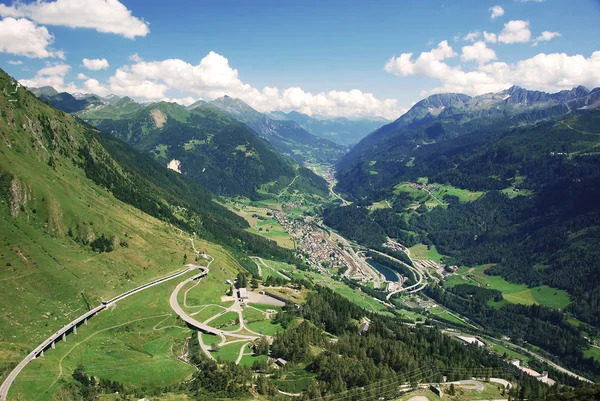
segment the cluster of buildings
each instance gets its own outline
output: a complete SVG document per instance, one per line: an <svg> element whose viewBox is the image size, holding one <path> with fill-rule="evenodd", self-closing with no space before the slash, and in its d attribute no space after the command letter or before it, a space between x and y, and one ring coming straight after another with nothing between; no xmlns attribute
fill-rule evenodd
<svg viewBox="0 0 600 401"><path fill-rule="evenodd" d="M441 188L437 185L433 185L421 183L409 183L408 186L412 188L430 193L433 192L437 191Z"/></svg>
<svg viewBox="0 0 600 401"><path fill-rule="evenodd" d="M409 252L407 247L406 247L402 244L388 237L387 237L386 241L387 242L382 245L385 247L390 249L394 251L400 251L406 253L408 256Z"/></svg>
<svg viewBox="0 0 600 401"><path fill-rule="evenodd" d="M317 269L322 272L326 272L321 263L322 261L328 262L330 267L343 266L350 268L348 261L344 254L334 242L330 240L326 232L316 227L312 222L314 218L311 216L302 216L295 218L287 213L279 211L275 211L274 216L277 221L285 230L289 234L294 238L299 249L305 253L306 257L306 262L312 267Z"/></svg>

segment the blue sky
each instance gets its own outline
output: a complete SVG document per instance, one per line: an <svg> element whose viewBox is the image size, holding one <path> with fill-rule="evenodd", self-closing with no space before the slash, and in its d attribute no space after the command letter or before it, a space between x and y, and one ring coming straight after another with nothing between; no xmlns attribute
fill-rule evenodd
<svg viewBox="0 0 600 401"><path fill-rule="evenodd" d="M600 2L596 0L494 1L307 1L187 1L122 0L114 10L103 0L44 0L41 4L55 6L54 11L26 1L16 7L12 1L1 0L0 8L0 67L29 85L52 84L60 90L128 94L139 100L171 99L184 103L200 98L210 99L226 93L243 99L258 109L294 109L315 114L338 115L382 115L394 119L415 101L436 91L455 91L476 94L500 90L513 84L541 90L556 91L576 85L600 86L600 53L593 55L600 47ZM91 70L84 65L83 58L107 61L93 63L97 69L108 64L107 69ZM493 6L499 6L502 11L492 20ZM132 54L138 54L137 62L129 59Z"/></svg>

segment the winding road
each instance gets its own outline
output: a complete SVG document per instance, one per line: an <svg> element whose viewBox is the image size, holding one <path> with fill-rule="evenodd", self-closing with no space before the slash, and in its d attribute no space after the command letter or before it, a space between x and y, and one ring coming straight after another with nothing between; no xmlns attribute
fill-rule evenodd
<svg viewBox="0 0 600 401"><path fill-rule="evenodd" d="M205 333L216 335L223 339L227 336L246 340L252 341L259 337L259 335L254 336L236 333L215 328L208 325L195 319L184 311L178 302L178 296L182 288L192 281L201 279L208 274L210 264L214 261L214 257L209 263L207 267L199 267L202 271L201 273L197 274L178 284L170 296L170 306L177 315L189 325ZM242 318L240 320L240 329L244 327ZM221 312L224 313L228 310Z"/></svg>
<svg viewBox="0 0 600 401"><path fill-rule="evenodd" d="M409 269L413 274L414 279L418 282L410 286L401 288L401 289L391 292L386 296L386 300L390 300L393 295L404 292L407 293L413 293L421 291L427 284L427 280L425 280L423 275L421 271L403 262L402 261L384 253L377 251L373 249L368 250L375 253L388 258L396 262L401 264Z"/></svg>
<svg viewBox="0 0 600 401"><path fill-rule="evenodd" d="M134 294L182 275L190 271L201 267L193 265L187 265L187 268L164 277L155 280L137 287L107 301L102 301L101 304L72 321L54 333L26 356L9 374L0 387L0 401L6 401L9 389L20 373L27 365L30 362L40 356L44 356L44 351L54 346L55 343L61 340L66 341L66 335L72 332L76 333L77 327L83 324L87 324L87 320L111 305Z"/></svg>
<svg viewBox="0 0 600 401"><path fill-rule="evenodd" d="M277 274L281 276L284 280L291 281L291 278L287 276L279 271L266 264L266 263L262 258L254 256L250 256L250 258L254 260L256 265L257 265L259 276L263 277L262 276L262 271L261 264L265 267Z"/></svg>

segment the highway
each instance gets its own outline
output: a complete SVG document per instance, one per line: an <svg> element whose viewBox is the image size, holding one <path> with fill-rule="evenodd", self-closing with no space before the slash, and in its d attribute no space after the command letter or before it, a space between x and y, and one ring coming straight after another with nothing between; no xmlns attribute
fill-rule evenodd
<svg viewBox="0 0 600 401"><path fill-rule="evenodd" d="M179 283L170 296L170 306L177 315L189 325L205 333L217 335L222 338L226 336L250 340L250 341L254 340L259 336L252 336L244 335L218 329L215 328L196 320L185 312L178 303L178 294L184 286L191 282L202 278L207 275L209 270L208 268L200 267L202 273L195 275L180 283Z"/></svg>
<svg viewBox="0 0 600 401"><path fill-rule="evenodd" d="M425 280L421 271L391 256L373 249L368 250L390 259L405 266L407 268L413 273L413 276L416 281L416 283L410 286L401 288L401 289L391 292L386 296L386 300L390 301L388 300L395 294L404 292L407 293L413 293L421 291L427 284L427 280Z"/></svg>
<svg viewBox="0 0 600 401"><path fill-rule="evenodd" d="M30 362L39 356L43 356L43 352L54 345L58 341L62 340L66 341L66 335L71 332L76 332L77 326L87 323L87 320L108 307L108 306L136 293L151 287L180 276L191 270L198 268L200 266L188 265L186 269L177 272L137 287L107 301L102 301L102 303L64 326L48 338L26 356L11 372L4 381L0 387L0 401L6 401L10 387L20 373L26 366Z"/></svg>

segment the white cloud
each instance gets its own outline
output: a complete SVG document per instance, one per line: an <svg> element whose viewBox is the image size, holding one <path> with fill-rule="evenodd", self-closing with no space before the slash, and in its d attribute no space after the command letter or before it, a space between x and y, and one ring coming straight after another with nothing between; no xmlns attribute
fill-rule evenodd
<svg viewBox="0 0 600 401"><path fill-rule="evenodd" d="M504 15L505 11L504 10L501 6L497 5L490 8L489 11L491 11L491 19L493 20Z"/></svg>
<svg viewBox="0 0 600 401"><path fill-rule="evenodd" d="M22 65L23 63L23 62L19 60L17 61L13 60L9 60L8 63L8 64L13 65Z"/></svg>
<svg viewBox="0 0 600 401"><path fill-rule="evenodd" d="M46 63L46 66L38 71L34 77L30 79L22 79L18 82L27 87L34 87L51 86L60 92L66 91L67 92L73 92L77 91L77 87L73 83L65 84L65 77L71 68L69 65L60 62L58 63Z"/></svg>
<svg viewBox="0 0 600 401"><path fill-rule="evenodd" d="M389 72L399 76L419 75L440 77L444 75L450 67L441 61L447 58L457 57L457 55L448 44L448 41L443 41L438 44L438 47L429 52L422 52L414 62L412 60L413 53L404 53L397 57L393 57L385 64L384 69Z"/></svg>
<svg viewBox="0 0 600 401"><path fill-rule="evenodd" d="M497 35L494 33L489 33L486 31L484 31L483 34L484 40L489 43L496 43L498 39L497 40Z"/></svg>
<svg viewBox="0 0 600 401"><path fill-rule="evenodd" d="M90 78L88 77L84 74L83 73L79 73L77 76L77 79L82 80L86 80Z"/></svg>
<svg viewBox="0 0 600 401"><path fill-rule="evenodd" d="M137 54L139 53L135 53L128 57L129 60L137 63L143 61L143 59Z"/></svg>
<svg viewBox="0 0 600 401"><path fill-rule="evenodd" d="M428 58L428 66L422 65L421 56L415 61L411 61L412 53L405 53L388 61L385 67L387 71L401 77L416 75L433 78L439 81L441 85L430 92L459 92L474 95L500 91L514 85L518 85L526 88L552 92L572 88L578 85L582 85L591 88L600 86L600 51L596 51L587 58L582 55L568 55L564 53L547 54L541 53L533 57L511 64L503 62L480 63L475 69L466 72L461 65L451 66L442 61ZM475 59L478 54L480 60L492 60L492 54L484 50L483 46L479 45L479 52L475 49L463 50L462 59Z"/></svg>
<svg viewBox="0 0 600 401"><path fill-rule="evenodd" d="M557 37L563 36L558 32L543 31L541 35L535 38L534 42L533 42L532 46L537 46L539 42L545 41L549 41Z"/></svg>
<svg viewBox="0 0 600 401"><path fill-rule="evenodd" d="M18 19L8 17L0 20L0 52L25 56L31 58L46 58L55 57L64 59L64 52L52 50L49 46L53 43L54 38L45 27L36 25L36 24L24 18Z"/></svg>
<svg viewBox="0 0 600 401"><path fill-rule="evenodd" d="M197 100L196 98L189 96L188 97L178 98L170 98L166 97L162 99L160 99L161 101L177 103L184 106L188 106L196 102Z"/></svg>
<svg viewBox="0 0 600 401"><path fill-rule="evenodd" d="M477 31L473 31L475 32L469 32L465 37L464 35L463 40L468 41L474 42L481 36L481 32Z"/></svg>
<svg viewBox="0 0 600 401"><path fill-rule="evenodd" d="M461 60L466 61L475 61L481 64L497 59L496 53L491 49L486 46L485 42L481 41L477 41L472 45L463 47L462 50Z"/></svg>
<svg viewBox="0 0 600 401"><path fill-rule="evenodd" d="M0 5L0 17L26 17L40 24L64 26L75 28L90 28L100 32L118 34L131 39L137 36L146 36L149 32L148 23L131 15L131 11L117 0L65 0L45 1L39 0L32 3L15 2L12 6Z"/></svg>
<svg viewBox="0 0 600 401"><path fill-rule="evenodd" d="M104 96L112 93L122 96L126 95L139 100L168 100L183 104L191 104L199 98L210 100L225 95L239 98L260 111L283 110L297 110L304 113L334 116L382 116L395 119L407 110L399 107L395 99L378 99L372 94L358 90L311 93L296 87L282 89L271 87L258 89L241 81L236 70L231 67L227 58L211 51L196 66L180 59L171 59L149 62L143 61L121 67L104 83L92 78L84 82L84 91ZM453 53L445 43L432 51L440 60Z"/></svg>
<svg viewBox="0 0 600 401"><path fill-rule="evenodd" d="M84 58L82 61L84 66L89 70L95 71L108 69L109 68L109 64L107 60L103 58L104 59L90 59Z"/></svg>
<svg viewBox="0 0 600 401"><path fill-rule="evenodd" d="M498 36L498 42L509 44L514 43L521 43L528 42L531 37L531 32L529 29L529 21L521 20L512 20L504 24L504 28Z"/></svg>

